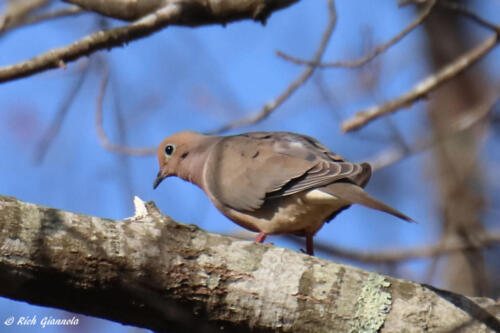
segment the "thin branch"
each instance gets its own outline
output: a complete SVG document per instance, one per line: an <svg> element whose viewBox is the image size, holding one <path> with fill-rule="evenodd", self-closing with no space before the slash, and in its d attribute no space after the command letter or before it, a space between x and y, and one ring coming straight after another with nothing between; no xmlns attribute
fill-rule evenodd
<svg viewBox="0 0 500 333"><path fill-rule="evenodd" d="M47 5L51 0L35 0L33 1L13 1L8 3L4 15L0 19L0 33L8 29L12 25L16 25L19 21L23 21L30 13L43 7Z"/></svg>
<svg viewBox="0 0 500 333"><path fill-rule="evenodd" d="M131 210L130 203L134 197L134 187L131 166L131 160L128 154L118 154L115 156L116 160L116 168L117 172L115 173L118 178L118 183L121 188L122 202L124 209L127 212ZM111 83L112 88L111 91L113 97L114 113L119 146L128 146L128 133L126 127L126 120L125 113L122 107L122 101L120 87L120 81L113 77Z"/></svg>
<svg viewBox="0 0 500 333"><path fill-rule="evenodd" d="M64 47L56 48L23 62L0 68L0 83L15 79L24 77L49 69L60 67L67 62L72 61L101 49L121 46L126 42L144 37L162 28L167 25L175 18L177 18L181 11L179 6L174 5L170 5L129 25L96 32Z"/></svg>
<svg viewBox="0 0 500 333"><path fill-rule="evenodd" d="M28 60L0 68L0 83L32 75L52 68L64 67L66 63L100 50L124 45L129 42L148 36L170 25L196 26L212 24L225 24L236 20L251 19L263 22L272 11L284 8L299 0L267 0L251 3L226 0L209 0L201 2L197 0L184 0L182 1L169 1L166 5L128 25L118 27L93 33L69 45L53 49Z"/></svg>
<svg viewBox="0 0 500 333"><path fill-rule="evenodd" d="M323 62L316 65L316 67L323 68L331 68L340 67L353 68L362 66L370 61L400 41L423 22L428 16L436 3L436 0L426 1L426 5L416 19L399 33L387 42L380 45L364 56L358 59L345 61ZM313 62L288 55L281 51L277 51L276 55L295 64L302 65L312 65Z"/></svg>
<svg viewBox="0 0 500 333"><path fill-rule="evenodd" d="M35 24L53 19L76 15L86 12L80 8L76 6L70 6L68 7L59 9L35 15L26 16L19 20L14 21L10 21L0 30L0 34L17 28Z"/></svg>
<svg viewBox="0 0 500 333"><path fill-rule="evenodd" d="M452 242L451 240L443 244L438 244L410 249L394 249L381 252L364 252L346 249L319 242L315 243L315 251L326 253L335 257L359 262L370 263L390 263L406 261L418 259L426 259L468 250L477 249L483 249L498 245L500 244L500 232L494 233L487 233L478 239L473 243L464 243L460 241ZM304 239L292 236L286 238L296 243L302 245Z"/></svg>
<svg viewBox="0 0 500 333"><path fill-rule="evenodd" d="M85 12L80 8L76 6L71 6L56 10L38 14L28 15L24 15L18 19L14 20L10 20L5 23L0 29L0 34L3 34L9 31L13 30L17 28L35 24L49 20L59 18L80 14Z"/></svg>
<svg viewBox="0 0 500 333"><path fill-rule="evenodd" d="M497 25L488 21L482 17L468 9L461 3L446 1L439 1L438 3L440 7L456 12L482 26L487 29L500 33L500 26Z"/></svg>
<svg viewBox="0 0 500 333"><path fill-rule="evenodd" d="M81 88L89 70L89 61L86 61L77 75L73 85L68 92L65 98L61 102L57 111L50 125L36 146L34 157L36 163L42 163L51 144L59 132L63 122L66 116Z"/></svg>
<svg viewBox="0 0 500 333"><path fill-rule="evenodd" d="M449 139L459 133L470 128L487 118L491 114L495 101L482 103L482 104L470 112L466 112L464 116L457 120L450 126L450 130L439 138L435 138L430 134L422 135L422 139L417 141L412 145L408 145L404 147L400 145L383 151L376 156L367 161L372 167L372 171L374 172L389 166L411 155L419 153L432 147L438 142L441 142Z"/></svg>
<svg viewBox="0 0 500 333"><path fill-rule="evenodd" d="M498 44L500 34L497 33L471 50L459 57L449 64L444 67L436 73L431 75L420 82L414 88L400 96L381 105L372 107L358 112L351 118L345 121L342 125L342 131L347 132L357 130L366 125L370 122L384 115L395 112L400 109L409 107L419 100L424 98L434 89L456 76L475 63L490 51Z"/></svg>
<svg viewBox="0 0 500 333"><path fill-rule="evenodd" d="M311 77L324 54L337 22L337 14L334 1L332 0L327 0L328 4L329 16L327 26L322 36L321 41L313 57L311 64L300 74L298 78L291 82L289 86L278 96L264 105L260 111L248 117L240 119L225 125L209 133L213 134L217 134L237 128L254 124L260 122L266 118L283 103L301 86Z"/></svg>
<svg viewBox="0 0 500 333"><path fill-rule="evenodd" d="M150 156L156 153L156 148L136 148L113 144L108 138L104 130L103 125L103 102L106 92L107 85L109 80L109 68L106 66L102 66L104 67L102 77L100 89L99 94L97 99L96 108L95 125L99 140L101 144L106 150L126 155L143 156Z"/></svg>

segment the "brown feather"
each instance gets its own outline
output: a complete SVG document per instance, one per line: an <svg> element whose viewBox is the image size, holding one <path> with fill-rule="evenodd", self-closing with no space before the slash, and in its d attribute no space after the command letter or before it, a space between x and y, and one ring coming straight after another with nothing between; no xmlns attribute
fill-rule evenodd
<svg viewBox="0 0 500 333"><path fill-rule="evenodd" d="M388 213L409 222L413 222L413 220L407 216L397 210L374 198L367 193L360 187L354 184L347 182L337 182L332 184L325 187L320 188L321 191L331 194L337 197L352 203L360 204L364 206Z"/></svg>

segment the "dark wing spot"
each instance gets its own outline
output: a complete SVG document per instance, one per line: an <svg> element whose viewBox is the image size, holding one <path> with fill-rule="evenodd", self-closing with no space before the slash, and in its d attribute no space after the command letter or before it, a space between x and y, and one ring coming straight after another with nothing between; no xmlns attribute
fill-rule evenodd
<svg viewBox="0 0 500 333"><path fill-rule="evenodd" d="M309 137L304 135L300 137L302 138L306 141L312 145L316 148L318 148L322 150L326 148L327 147L325 147L317 142L317 141Z"/></svg>
<svg viewBox="0 0 500 333"><path fill-rule="evenodd" d="M306 160L311 162L316 160L316 155L312 153L310 153L306 156Z"/></svg>
<svg viewBox="0 0 500 333"><path fill-rule="evenodd" d="M189 152L185 152L185 153L181 155L182 160L183 159L186 158L189 154Z"/></svg>
<svg viewBox="0 0 500 333"><path fill-rule="evenodd" d="M253 159L257 157L260 153L258 150L252 157Z"/></svg>

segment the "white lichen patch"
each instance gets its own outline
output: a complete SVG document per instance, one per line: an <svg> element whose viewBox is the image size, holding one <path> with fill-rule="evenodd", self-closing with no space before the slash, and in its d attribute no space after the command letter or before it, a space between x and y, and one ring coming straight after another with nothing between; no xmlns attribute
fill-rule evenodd
<svg viewBox="0 0 500 333"><path fill-rule="evenodd" d="M15 258L25 258L29 257L29 250L27 246L21 240L17 239L6 238L2 245L0 247L0 252L1 252L3 256L7 256Z"/></svg>
<svg viewBox="0 0 500 333"><path fill-rule="evenodd" d="M354 318L355 323L352 327L351 332L359 332L368 333L377 332L384 323L387 316L391 308L392 300L391 294L386 288L390 287L390 282L386 280L384 276L370 272L367 279L363 282L363 286L356 302L356 310Z"/></svg>

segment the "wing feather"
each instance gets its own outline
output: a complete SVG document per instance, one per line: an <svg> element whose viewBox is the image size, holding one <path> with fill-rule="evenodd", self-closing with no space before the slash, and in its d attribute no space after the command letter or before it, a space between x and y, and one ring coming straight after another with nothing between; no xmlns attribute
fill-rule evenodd
<svg viewBox="0 0 500 333"><path fill-rule="evenodd" d="M309 189L327 185L333 182L343 179L349 179L358 185L357 177L364 180L359 174L366 173L366 168L362 165L344 161L340 156L330 151L315 139L297 134L286 132L256 132L225 137L215 145L211 152L204 170L205 188L210 192L209 196L220 204L242 211L253 211L260 208L265 200L294 194Z"/></svg>

